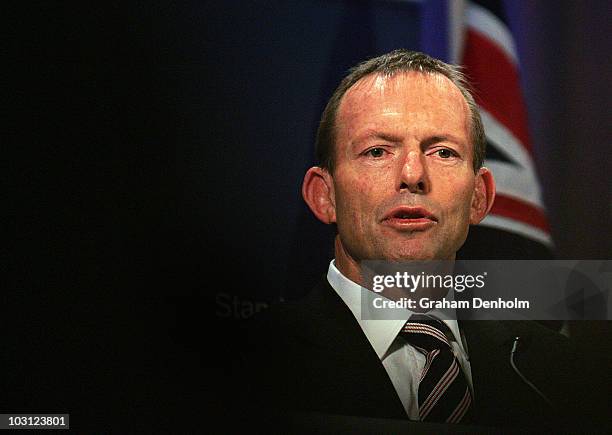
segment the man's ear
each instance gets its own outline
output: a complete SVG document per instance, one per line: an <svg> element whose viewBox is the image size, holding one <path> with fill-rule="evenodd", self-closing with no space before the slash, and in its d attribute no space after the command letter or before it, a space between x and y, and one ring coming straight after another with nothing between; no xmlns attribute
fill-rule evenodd
<svg viewBox="0 0 612 435"><path fill-rule="evenodd" d="M327 170L316 166L309 169L305 175L302 187L302 195L306 203L317 218L325 224L330 224L336 222L335 197L332 177Z"/></svg>
<svg viewBox="0 0 612 435"><path fill-rule="evenodd" d="M470 224L477 224L484 219L489 212L493 204L495 196L495 182L492 174L486 167L481 167L476 176L475 188L470 213Z"/></svg>

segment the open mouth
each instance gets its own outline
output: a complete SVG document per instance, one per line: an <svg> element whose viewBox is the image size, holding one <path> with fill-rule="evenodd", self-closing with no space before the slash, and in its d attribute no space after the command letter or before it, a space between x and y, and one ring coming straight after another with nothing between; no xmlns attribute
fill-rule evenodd
<svg viewBox="0 0 612 435"><path fill-rule="evenodd" d="M383 223L396 228L413 230L424 229L428 228L436 224L438 220L433 214L424 208L420 207L411 207L401 206L390 211L383 220Z"/></svg>
<svg viewBox="0 0 612 435"><path fill-rule="evenodd" d="M427 217L423 214L418 212L399 212L395 214L394 213L393 218L402 219L418 219L425 218Z"/></svg>
<svg viewBox="0 0 612 435"><path fill-rule="evenodd" d="M385 218L385 220L393 219L406 220L419 220L424 219L433 221L437 221L434 215L425 209L421 207L400 207L391 211Z"/></svg>

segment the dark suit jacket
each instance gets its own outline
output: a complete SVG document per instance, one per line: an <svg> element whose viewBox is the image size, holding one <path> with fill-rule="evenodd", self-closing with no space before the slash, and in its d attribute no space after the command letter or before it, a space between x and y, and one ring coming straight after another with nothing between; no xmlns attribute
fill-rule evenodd
<svg viewBox="0 0 612 435"><path fill-rule="evenodd" d="M250 370L252 402L267 407L345 415L408 419L385 369L350 311L324 278L304 299L271 307L255 324L249 325L249 341L255 352L245 359ZM572 423L584 428L585 388L582 361L567 338L534 322L522 321L459 321L466 338L474 386L475 424L486 426L514 426L559 425L565 428ZM521 379L510 366L510 354L515 336L521 337L514 361L526 378L538 387L553 403L552 407Z"/></svg>

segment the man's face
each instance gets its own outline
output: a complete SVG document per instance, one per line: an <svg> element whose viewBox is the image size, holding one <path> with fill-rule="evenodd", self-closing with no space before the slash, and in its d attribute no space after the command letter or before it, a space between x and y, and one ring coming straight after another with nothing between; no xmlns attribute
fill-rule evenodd
<svg viewBox="0 0 612 435"><path fill-rule="evenodd" d="M339 107L336 122L336 164L332 179L332 202L338 229L341 248L352 261L371 259L399 260L404 259L453 259L467 236L477 176L473 169L473 151L469 136L470 120L469 108L459 89L444 76L409 72L385 78L379 75L366 76L347 91Z"/></svg>

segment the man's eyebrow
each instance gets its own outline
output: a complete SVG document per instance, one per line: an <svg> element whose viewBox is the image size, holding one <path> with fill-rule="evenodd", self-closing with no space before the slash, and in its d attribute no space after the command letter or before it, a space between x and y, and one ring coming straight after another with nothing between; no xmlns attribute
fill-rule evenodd
<svg viewBox="0 0 612 435"><path fill-rule="evenodd" d="M464 141L457 137L453 135L449 134L444 134L440 135L436 135L429 137L422 142L422 146L427 146L432 145L436 143L443 142L450 142L454 143L458 145L464 146L468 145Z"/></svg>
<svg viewBox="0 0 612 435"><path fill-rule="evenodd" d="M404 139L402 136L396 135L390 133L374 130L367 130L363 132L363 133L356 137L353 143L358 143L365 140L372 139L379 139L390 142L400 142Z"/></svg>

